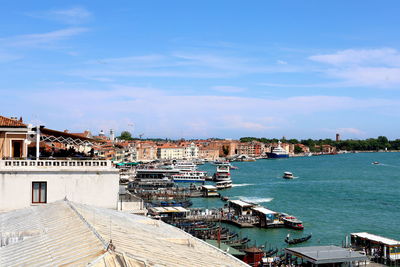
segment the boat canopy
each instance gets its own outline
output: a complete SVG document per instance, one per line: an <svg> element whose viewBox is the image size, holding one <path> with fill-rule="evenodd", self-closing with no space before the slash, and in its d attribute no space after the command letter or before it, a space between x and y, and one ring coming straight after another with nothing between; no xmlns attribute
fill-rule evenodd
<svg viewBox="0 0 400 267"><path fill-rule="evenodd" d="M358 233L351 233L351 236L357 237L370 240L375 242L380 243L391 246L398 245L400 245L400 241L395 240L372 234L365 232L362 232Z"/></svg>

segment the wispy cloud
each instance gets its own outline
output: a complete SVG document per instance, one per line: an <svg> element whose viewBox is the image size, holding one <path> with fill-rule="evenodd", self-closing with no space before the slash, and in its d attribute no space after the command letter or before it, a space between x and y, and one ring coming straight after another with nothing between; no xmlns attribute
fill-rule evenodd
<svg viewBox="0 0 400 267"><path fill-rule="evenodd" d="M89 30L86 28L76 27L78 28L69 28L48 32L13 36L0 39L0 45L8 47L33 47L46 45L50 45L62 40L65 40L72 37L80 34Z"/></svg>
<svg viewBox="0 0 400 267"><path fill-rule="evenodd" d="M88 22L91 18L93 14L83 7L70 7L72 8L59 9L55 9L47 11L39 12L32 12L28 13L28 16L61 22L66 24L70 24L75 25L84 23Z"/></svg>
<svg viewBox="0 0 400 267"><path fill-rule="evenodd" d="M243 92L247 90L248 89L240 87L232 86L215 86L211 88L216 91L228 93L234 93Z"/></svg>
<svg viewBox="0 0 400 267"><path fill-rule="evenodd" d="M295 72L299 70L295 67L286 65L277 65L275 64L269 65L259 59L243 56L227 56L219 54L203 53L173 52L174 53L157 54L141 55L113 58L101 58L86 62L88 66L83 69L71 70L68 74L87 78L96 77L107 76L107 78L114 77L124 77L133 76L137 77L141 76L146 77L180 77L203 78L219 78L234 77L254 74L288 72Z"/></svg>
<svg viewBox="0 0 400 267"><path fill-rule="evenodd" d="M391 48L383 48L381 49L353 49L338 51L332 54L322 54L309 57L310 60L326 65L326 69L322 71L328 76L341 79L344 82L351 86L369 87L390 88L397 88L400 84L400 53L398 50Z"/></svg>
<svg viewBox="0 0 400 267"><path fill-rule="evenodd" d="M133 87L109 84L108 90L87 89L79 86L70 87L60 85L58 90L50 94L45 90L32 93L27 92L19 97L20 103L30 103L30 109L47 110L52 110L53 121L58 121L62 118L61 128L67 120L77 129L84 129L88 128L96 130L111 128L118 130L124 130L128 126L124 121L134 120L136 129L148 136L182 137L195 137L226 136L230 133L236 137L249 134L260 136L283 136L289 127L300 127L308 129L308 134L315 134L319 129L320 124L314 126L311 122L315 116L346 111L347 112L367 110L388 109L395 113L399 111L400 101L375 98L363 99L357 99L349 97L319 96L302 96L272 99L267 98L200 95L168 94L165 90L154 88ZM356 131L349 128L340 127L341 121L334 130L356 134ZM46 112L41 116L48 117ZM43 102L44 97L47 101Z"/></svg>

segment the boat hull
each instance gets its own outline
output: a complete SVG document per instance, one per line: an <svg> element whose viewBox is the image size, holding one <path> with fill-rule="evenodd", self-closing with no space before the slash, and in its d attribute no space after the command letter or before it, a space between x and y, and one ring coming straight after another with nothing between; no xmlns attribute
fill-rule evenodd
<svg viewBox="0 0 400 267"><path fill-rule="evenodd" d="M287 158L290 156L287 154L281 154L271 153L267 153L267 157L270 158Z"/></svg>

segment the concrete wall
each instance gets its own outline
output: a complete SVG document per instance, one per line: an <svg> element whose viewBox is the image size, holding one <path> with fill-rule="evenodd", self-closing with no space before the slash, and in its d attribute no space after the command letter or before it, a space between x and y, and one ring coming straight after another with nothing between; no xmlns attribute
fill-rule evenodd
<svg viewBox="0 0 400 267"><path fill-rule="evenodd" d="M4 211L28 207L32 205L44 205L42 204L32 204L32 182L47 182L47 203L53 202L67 197L68 200L80 203L96 206L117 209L119 185L119 178L118 171L110 167L108 170L99 168L97 170L93 168L89 170L84 168L80 171L75 169L69 170L66 168L49 168L42 170L38 166L34 171L32 166L29 170L7 170L7 168L0 168L0 211Z"/></svg>

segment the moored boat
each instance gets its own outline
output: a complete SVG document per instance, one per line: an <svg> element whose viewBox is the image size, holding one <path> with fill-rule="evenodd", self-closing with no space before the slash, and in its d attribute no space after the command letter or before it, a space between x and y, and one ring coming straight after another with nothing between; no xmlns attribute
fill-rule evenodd
<svg viewBox="0 0 400 267"><path fill-rule="evenodd" d="M295 244L306 242L308 240L312 237L312 234L309 235L305 237L300 238L290 239L290 234L288 234L284 241L290 245Z"/></svg>
<svg viewBox="0 0 400 267"><path fill-rule="evenodd" d="M298 220L296 217L292 216L285 216L281 218L284 223L284 226L290 228L297 230L303 230L304 228L302 221Z"/></svg>
<svg viewBox="0 0 400 267"><path fill-rule="evenodd" d="M216 187L218 190L230 188L232 187L232 181L230 180L225 180L227 181L222 181L216 182Z"/></svg>
<svg viewBox="0 0 400 267"><path fill-rule="evenodd" d="M269 153L267 153L268 158L287 158L289 157L289 153L284 149L281 147L281 143L279 140L278 145L278 147L271 149L273 150Z"/></svg>

